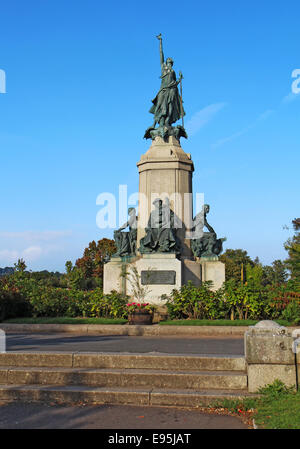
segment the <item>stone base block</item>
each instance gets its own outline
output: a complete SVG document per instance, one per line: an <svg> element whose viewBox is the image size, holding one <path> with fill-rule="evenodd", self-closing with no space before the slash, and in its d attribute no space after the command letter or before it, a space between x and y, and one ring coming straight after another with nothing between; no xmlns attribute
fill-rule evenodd
<svg viewBox="0 0 300 449"><path fill-rule="evenodd" d="M206 261L200 259L199 261L202 267L202 280L203 282L207 281L211 281L213 282L212 289L215 291L222 287L222 286L225 281L225 265L223 262L215 260L210 260Z"/></svg>
<svg viewBox="0 0 300 449"><path fill-rule="evenodd" d="M183 266L182 265L183 272L183 283L186 284L190 281L197 287L201 285L202 274L201 265L200 263L192 260L186 259L182 260Z"/></svg>
<svg viewBox="0 0 300 449"><path fill-rule="evenodd" d="M256 393L258 389L272 383L277 379L282 381L285 385L290 386L296 386L296 369L295 365L291 365L259 364L252 364L248 366L248 389L249 393Z"/></svg>
<svg viewBox="0 0 300 449"><path fill-rule="evenodd" d="M175 254L154 254L145 254L138 260L134 264L136 267L140 276L144 273L144 278L146 283L141 286L147 290L145 301L155 304L164 304L164 301L160 300L162 295L169 295L173 289L179 289L182 284L182 262L176 258ZM126 291L129 296L133 293L134 285L128 281L126 283ZM160 283L159 281L160 277L166 279L168 278L168 273L171 275L169 280L165 280L166 283ZM128 270L130 273L130 266L128 266Z"/></svg>
<svg viewBox="0 0 300 449"><path fill-rule="evenodd" d="M145 254L140 257L132 258L132 260L124 260L121 258L112 258L111 261L104 266L104 284L103 288L104 294L108 294L113 290L126 294L134 299L134 290L137 286L133 279L133 273L132 268L135 267L140 277L140 286L147 291L143 301L161 305L166 303L160 299L162 295L170 295L173 289L178 289L190 280L198 287L201 283L201 265L197 262L185 259L181 260L177 259L175 254L157 254ZM121 275L125 270L128 274L126 279Z"/></svg>
<svg viewBox="0 0 300 449"><path fill-rule="evenodd" d="M122 258L112 258L110 262L106 263L104 266L103 291L104 294L109 294L113 289L121 293L124 291L124 281L121 276L122 270Z"/></svg>
<svg viewBox="0 0 300 449"><path fill-rule="evenodd" d="M245 353L246 361L251 364L275 364L279 365L281 364L285 365L294 364L294 354L292 349L293 347L293 338L288 335L273 335L269 332L264 334L254 334L252 330L245 332Z"/></svg>

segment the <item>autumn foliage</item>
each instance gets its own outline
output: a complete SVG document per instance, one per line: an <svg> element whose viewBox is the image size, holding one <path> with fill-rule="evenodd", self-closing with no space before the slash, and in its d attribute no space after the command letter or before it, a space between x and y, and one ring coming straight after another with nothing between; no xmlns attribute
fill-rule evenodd
<svg viewBox="0 0 300 449"><path fill-rule="evenodd" d="M81 270L85 278L90 278L94 277L99 278L103 278L103 269L105 257L109 255L110 256L116 252L116 247L114 241L106 238L103 238L96 243L95 241L90 242L88 247L84 251L83 257L77 259L75 264L77 268Z"/></svg>

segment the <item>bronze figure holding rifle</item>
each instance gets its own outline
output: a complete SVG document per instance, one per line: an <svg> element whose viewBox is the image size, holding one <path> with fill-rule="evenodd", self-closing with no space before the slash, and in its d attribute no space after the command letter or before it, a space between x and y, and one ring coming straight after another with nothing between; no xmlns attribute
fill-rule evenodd
<svg viewBox="0 0 300 449"><path fill-rule="evenodd" d="M161 84L160 89L156 96L152 101L153 105L149 112L154 115L154 122L152 126L146 130L144 138L153 138L159 135L164 138L173 134L176 138L187 137L186 133L183 126L172 127L172 125L185 115L183 108L182 98L179 93L178 87L179 83L182 91L182 86L181 82L183 78L182 73L179 71L179 78L176 80L176 75L173 69L173 62L172 58L167 58L165 61L163 50L161 34L156 37L159 41L161 73ZM158 124L158 128L154 127Z"/></svg>

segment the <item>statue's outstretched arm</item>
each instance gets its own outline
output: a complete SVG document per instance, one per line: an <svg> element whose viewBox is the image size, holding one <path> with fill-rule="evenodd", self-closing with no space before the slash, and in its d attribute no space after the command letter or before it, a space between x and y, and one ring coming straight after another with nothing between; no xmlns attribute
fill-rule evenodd
<svg viewBox="0 0 300 449"><path fill-rule="evenodd" d="M121 226L118 230L119 231L126 229L129 225L129 224L128 220L126 223Z"/></svg>
<svg viewBox="0 0 300 449"><path fill-rule="evenodd" d="M160 63L162 67L164 63L164 56L162 42L162 36L160 33L157 37L156 35L157 38L160 42Z"/></svg>

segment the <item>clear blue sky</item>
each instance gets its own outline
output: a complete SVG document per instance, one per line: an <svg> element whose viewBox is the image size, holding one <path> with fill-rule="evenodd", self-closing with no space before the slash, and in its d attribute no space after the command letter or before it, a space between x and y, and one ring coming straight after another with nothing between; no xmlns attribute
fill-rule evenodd
<svg viewBox="0 0 300 449"><path fill-rule="evenodd" d="M144 131L153 121L148 111L159 86L160 73L157 34L163 33L165 56L173 57L175 72L182 70L184 77L185 122L190 138L181 142L185 151L191 153L195 165L194 190L205 194L205 201L211 205L210 222L220 237L227 236L226 248L245 248L251 257L259 256L264 264L286 256L282 245L292 232L282 228L299 215L300 117L300 95L291 95L292 71L300 67L300 5L298 0L284 1L254 0L250 2L237 0L152 2L128 1L103 2L98 0L11 0L2 2L0 20L0 68L6 72L7 94L0 94L1 207L0 232L0 266L12 265L18 257L24 257L30 269L64 270L65 261L78 259L90 241L114 235L112 230L101 230L96 226L97 196L103 192L117 193L119 184L128 184L128 194L138 191L138 175L136 164L149 145L143 138Z"/></svg>

